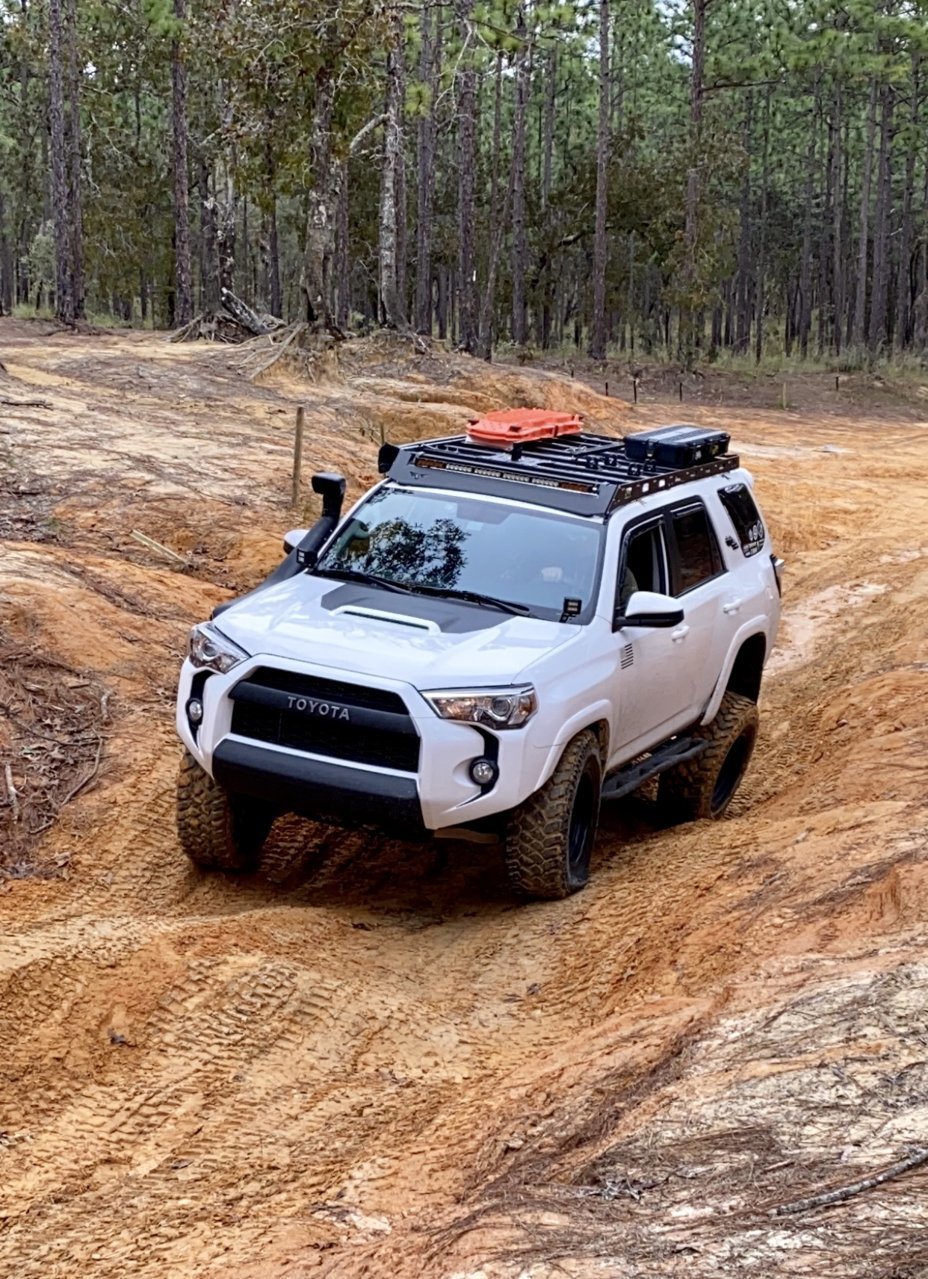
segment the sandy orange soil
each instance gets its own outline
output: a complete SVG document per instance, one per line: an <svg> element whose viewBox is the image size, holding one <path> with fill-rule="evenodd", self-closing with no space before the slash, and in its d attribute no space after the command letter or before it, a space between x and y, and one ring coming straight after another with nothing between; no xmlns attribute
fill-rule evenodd
<svg viewBox="0 0 928 1279"><path fill-rule="evenodd" d="M154 1279L296 1279L305 1275L461 1279L807 1275L907 1279L928 1274L928 1164L828 1206L776 1215L776 1208L879 1171L928 1145L928 958L925 953L928 695L928 424L913 411L874 418L721 408L686 414L727 426L750 469L788 567L785 622L762 695L762 738L751 774L726 821L666 830L646 798L607 811L590 888L566 903L522 906L509 897L493 849L331 840L321 868L305 858L305 829L292 822L273 836L264 873L243 883L199 875L184 862L174 836L173 684L189 624L272 567L286 526L294 404L308 405L308 466L342 467L356 489L372 477L377 443L458 428L469 412L514 402L583 409L604 430L676 419L674 405L631 408L549 375L487 366L374 338L354 345L313 385L292 368L251 385L235 349L169 346L159 335L66 336L0 320L0 772L0 1272L22 1279L123 1274Z"/></svg>

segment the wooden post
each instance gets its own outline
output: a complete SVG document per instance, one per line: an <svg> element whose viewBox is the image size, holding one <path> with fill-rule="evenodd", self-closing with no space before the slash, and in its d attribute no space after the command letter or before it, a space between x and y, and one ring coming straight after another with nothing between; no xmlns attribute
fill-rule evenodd
<svg viewBox="0 0 928 1279"><path fill-rule="evenodd" d="M637 405L638 399L638 378L633 378L633 403Z"/></svg>
<svg viewBox="0 0 928 1279"><path fill-rule="evenodd" d="M835 375L835 389L837 393L839 391L840 381L839 375Z"/></svg>
<svg viewBox="0 0 928 1279"><path fill-rule="evenodd" d="M605 380L605 395L608 399L609 395L609 382Z"/></svg>
<svg viewBox="0 0 928 1279"><path fill-rule="evenodd" d="M304 430L305 410L303 406L298 406L296 414L292 479L291 503L294 508L298 506L300 501L300 488Z"/></svg>
<svg viewBox="0 0 928 1279"><path fill-rule="evenodd" d="M683 403L683 382L681 378L678 383L678 397L680 402Z"/></svg>

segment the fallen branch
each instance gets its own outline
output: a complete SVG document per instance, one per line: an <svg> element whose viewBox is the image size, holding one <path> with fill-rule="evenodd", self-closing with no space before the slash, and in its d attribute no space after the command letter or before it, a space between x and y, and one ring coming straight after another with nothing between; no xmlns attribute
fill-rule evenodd
<svg viewBox="0 0 928 1279"><path fill-rule="evenodd" d="M132 530L131 536L149 549L157 551L182 564L187 568L187 560L182 556L168 547L144 534L137 530Z"/></svg>
<svg viewBox="0 0 928 1279"><path fill-rule="evenodd" d="M923 1148L882 1171L842 1187L778 1206L770 1210L768 1215L773 1217L808 1211L815 1208L828 1206L845 1201L853 1196L878 1186L912 1169L928 1163L928 1148Z"/></svg>
<svg viewBox="0 0 928 1279"><path fill-rule="evenodd" d="M7 762L4 767L5 779L9 797L14 822L19 821L19 813L18 794L15 788L12 775L11 765Z"/></svg>
<svg viewBox="0 0 928 1279"><path fill-rule="evenodd" d="M225 309L242 328L257 336L264 336L276 331L284 326L284 322L277 317L260 315L228 289L222 288L222 305Z"/></svg>
<svg viewBox="0 0 928 1279"><path fill-rule="evenodd" d="M38 408L46 410L53 410L53 405L44 400L22 400L6 398L0 398L0 404L7 406L18 407L25 407Z"/></svg>
<svg viewBox="0 0 928 1279"><path fill-rule="evenodd" d="M191 334L198 330L204 319L203 314L198 314L189 323L174 331L168 338L169 343L178 343L187 340Z"/></svg>
<svg viewBox="0 0 928 1279"><path fill-rule="evenodd" d="M58 806L60 810L84 790L97 777L102 754L104 740L101 735L98 739L96 755L90 772L66 794Z"/></svg>
<svg viewBox="0 0 928 1279"><path fill-rule="evenodd" d="M278 341L272 338L274 345L271 354L249 374L249 380L253 381L259 376L270 369L282 356L286 350L306 332L307 326L304 322L295 324L287 335Z"/></svg>

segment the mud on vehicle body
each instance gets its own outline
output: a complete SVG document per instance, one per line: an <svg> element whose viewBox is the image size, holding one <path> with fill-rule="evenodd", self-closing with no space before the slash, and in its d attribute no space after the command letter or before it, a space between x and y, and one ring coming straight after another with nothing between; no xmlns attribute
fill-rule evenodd
<svg viewBox="0 0 928 1279"><path fill-rule="evenodd" d="M323 472L312 479L324 507L316 527L287 535L284 562L254 592L220 608L192 633L177 697L177 728L186 749L177 793L181 843L194 862L209 868L251 869L275 815L288 811L345 827L371 826L403 837L437 836L501 841L511 882L524 896L562 898L586 884L601 805L659 776L659 802L674 820L722 816L748 767L757 731L757 705L763 668L777 631L781 573L746 473L721 432L677 425L614 439L586 433L573 415L509 410L475 422L469 435L381 449L382 481L343 517L344 479Z"/></svg>

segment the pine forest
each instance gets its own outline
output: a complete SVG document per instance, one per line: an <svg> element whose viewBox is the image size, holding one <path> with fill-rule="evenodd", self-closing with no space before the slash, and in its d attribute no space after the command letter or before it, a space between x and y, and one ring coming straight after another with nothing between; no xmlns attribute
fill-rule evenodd
<svg viewBox="0 0 928 1279"><path fill-rule="evenodd" d="M688 366L729 354L759 360L768 354L862 362L927 353L928 343L928 6L921 0L249 0L0 0L0 313L53 313L67 325L86 320L221 334L222 314L272 318L341 333L383 326L442 338L485 359L504 350L523 358L568 348L588 356L679 360Z"/></svg>

